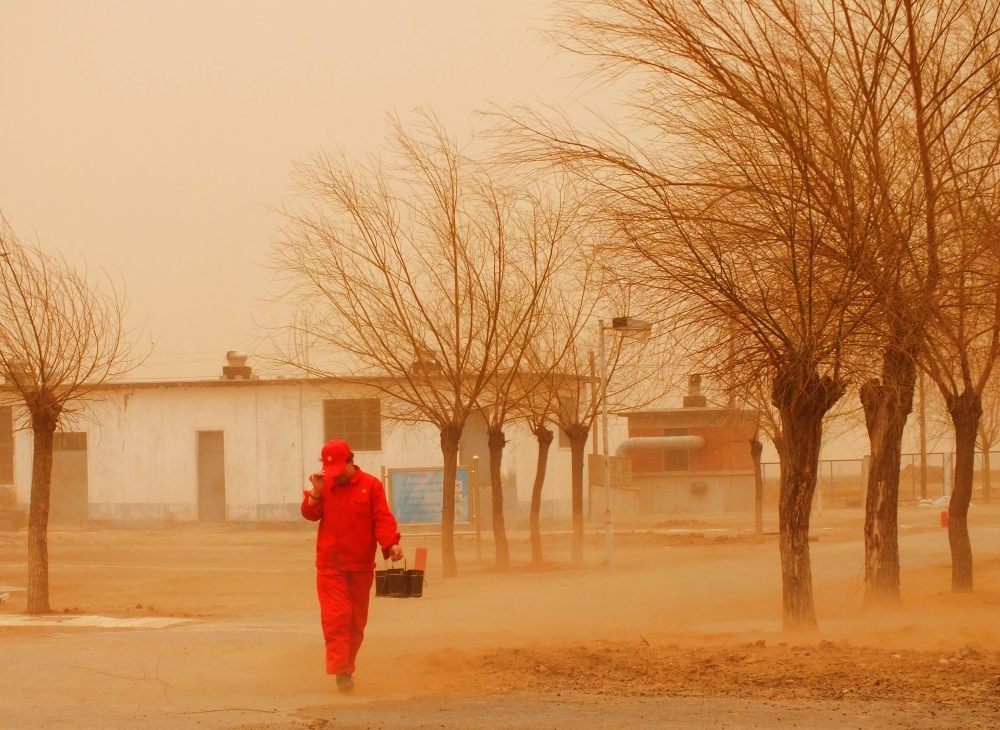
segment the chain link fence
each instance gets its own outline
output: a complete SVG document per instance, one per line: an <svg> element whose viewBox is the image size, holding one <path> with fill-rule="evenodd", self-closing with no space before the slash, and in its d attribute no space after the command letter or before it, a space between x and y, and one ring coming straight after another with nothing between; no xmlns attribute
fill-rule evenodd
<svg viewBox="0 0 1000 730"><path fill-rule="evenodd" d="M954 480L954 452L935 452L926 454L926 477L922 474L920 454L905 454L901 455L899 495L900 504L918 504L921 499L933 499L949 495ZM816 500L822 500L823 507L844 508L863 508L865 485L867 480L869 460L868 456L857 459L820 460ZM764 482L764 504L772 507L777 505L780 474L779 462L762 463ZM983 501L987 498L983 488L985 475L983 454L976 453L973 492L973 501ZM990 451L990 492L994 499L1000 498L1000 452Z"/></svg>

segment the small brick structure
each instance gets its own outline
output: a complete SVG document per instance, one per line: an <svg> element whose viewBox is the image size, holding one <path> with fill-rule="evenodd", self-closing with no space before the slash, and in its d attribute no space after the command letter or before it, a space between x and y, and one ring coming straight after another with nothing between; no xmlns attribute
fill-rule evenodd
<svg viewBox="0 0 1000 730"><path fill-rule="evenodd" d="M711 513L752 510L754 506L754 475L750 441L758 429L759 414L755 411L707 407L697 400L690 407L627 413L629 438L644 437L701 437L676 440L679 445L704 443L694 448L642 448L642 441L633 442L631 450L631 486L639 490L639 512L644 515L668 513Z"/></svg>

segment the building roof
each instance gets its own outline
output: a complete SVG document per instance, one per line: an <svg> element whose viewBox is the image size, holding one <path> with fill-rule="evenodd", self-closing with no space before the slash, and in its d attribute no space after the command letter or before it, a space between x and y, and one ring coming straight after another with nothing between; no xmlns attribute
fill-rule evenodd
<svg viewBox="0 0 1000 730"><path fill-rule="evenodd" d="M654 427L707 426L744 423L757 423L759 419L759 412L751 409L737 409L701 407L680 408L634 411L619 414L628 418L630 426L640 427L645 426Z"/></svg>
<svg viewBox="0 0 1000 730"><path fill-rule="evenodd" d="M270 386L309 385L325 385L337 383L352 384L363 384L376 382L380 378L347 378L333 377L311 378L278 378L225 379L221 378L212 379L208 378L184 380L138 380L107 382L96 386L93 390L123 390L146 389L179 388L223 387L235 387L240 388Z"/></svg>

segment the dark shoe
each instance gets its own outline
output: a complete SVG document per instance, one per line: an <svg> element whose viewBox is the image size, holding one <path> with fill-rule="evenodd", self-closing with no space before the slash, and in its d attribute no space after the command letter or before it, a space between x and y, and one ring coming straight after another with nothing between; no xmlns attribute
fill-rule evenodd
<svg viewBox="0 0 1000 730"><path fill-rule="evenodd" d="M354 688L354 683L351 674L347 673L341 673L336 676L337 685L340 692L351 692Z"/></svg>

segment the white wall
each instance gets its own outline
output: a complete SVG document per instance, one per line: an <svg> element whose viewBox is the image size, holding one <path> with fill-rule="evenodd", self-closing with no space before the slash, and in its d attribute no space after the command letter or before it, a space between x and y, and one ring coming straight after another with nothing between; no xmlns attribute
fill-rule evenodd
<svg viewBox="0 0 1000 730"><path fill-rule="evenodd" d="M375 396L361 386L248 381L240 382L210 381L191 383L144 384L103 390L92 399L86 410L63 425L64 430L88 432L88 476L91 519L125 523L197 520L197 431L222 430L225 434L225 455L227 518L236 521L299 519L299 506L309 473L318 470L323 437L323 399ZM399 424L383 419L382 451L356 453L356 464L378 477L382 469L442 465L438 431L429 424ZM516 480L518 500L525 515L530 501L538 445L523 427L513 426L503 471ZM542 515L570 516L570 453L555 442L550 452ZM31 433L22 429L15 432L15 479L19 501L29 502L31 471Z"/></svg>
<svg viewBox="0 0 1000 730"><path fill-rule="evenodd" d="M30 503L30 495L33 451L31 434L24 409L15 406L13 410L14 426L14 484L18 502L26 504Z"/></svg>
<svg viewBox="0 0 1000 730"><path fill-rule="evenodd" d="M541 516L568 520L571 516L572 483L571 474L571 450L559 448L559 436L557 432L550 448L547 461L545 480L542 492ZM516 463L517 491L519 504L524 505L525 513L529 507L537 467L538 447L536 439L522 424L512 429L512 442L507 449L511 454ZM584 495L587 491L585 470Z"/></svg>

